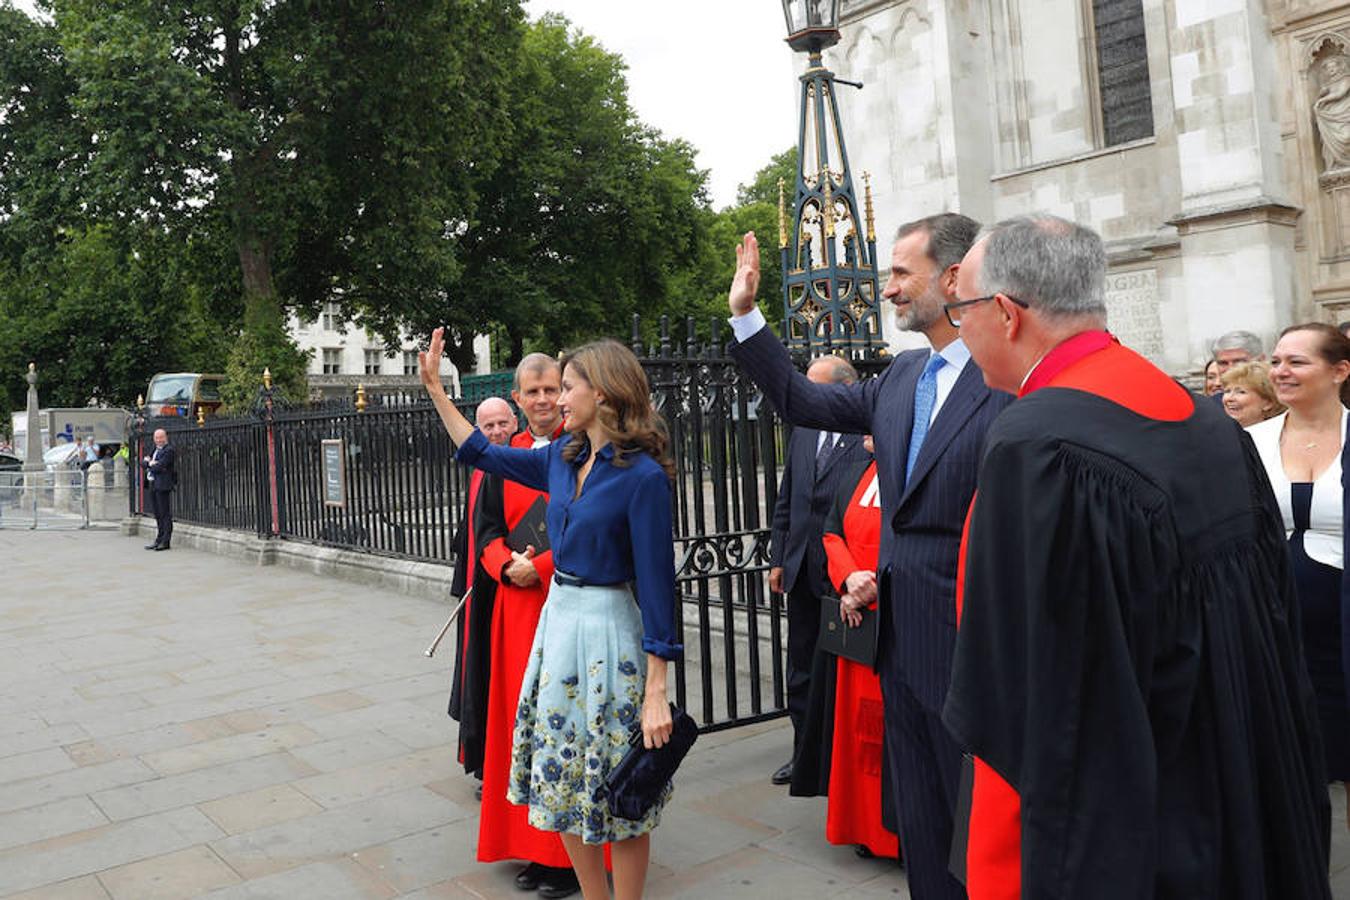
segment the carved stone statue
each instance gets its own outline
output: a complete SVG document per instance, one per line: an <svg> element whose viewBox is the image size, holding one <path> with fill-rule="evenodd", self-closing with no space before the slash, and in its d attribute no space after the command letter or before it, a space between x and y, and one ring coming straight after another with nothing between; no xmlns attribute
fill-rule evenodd
<svg viewBox="0 0 1350 900"><path fill-rule="evenodd" d="M1320 67L1320 91L1313 105L1313 109L1322 143L1324 163L1327 171L1350 168L1350 59L1342 52L1325 58Z"/></svg>

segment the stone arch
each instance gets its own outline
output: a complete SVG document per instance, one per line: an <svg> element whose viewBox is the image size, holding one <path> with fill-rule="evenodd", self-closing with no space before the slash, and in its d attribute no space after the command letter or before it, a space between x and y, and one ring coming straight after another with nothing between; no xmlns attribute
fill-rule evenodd
<svg viewBox="0 0 1350 900"><path fill-rule="evenodd" d="M1311 40L1305 44L1302 61L1302 69L1306 73L1312 70L1317 63L1331 54L1338 51L1343 54L1350 55L1350 38L1340 32L1332 31L1325 31L1317 35Z"/></svg>

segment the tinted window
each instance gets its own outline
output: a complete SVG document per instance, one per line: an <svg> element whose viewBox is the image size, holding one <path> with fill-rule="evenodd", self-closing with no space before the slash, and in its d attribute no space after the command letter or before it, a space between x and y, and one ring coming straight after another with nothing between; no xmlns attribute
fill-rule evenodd
<svg viewBox="0 0 1350 900"><path fill-rule="evenodd" d="M1103 127L1106 146L1110 146L1152 136L1154 131L1142 0L1093 0L1093 7Z"/></svg>
<svg viewBox="0 0 1350 900"><path fill-rule="evenodd" d="M191 401L194 383L198 379L193 375L181 375L177 376L156 376L152 381L147 399L148 404L173 402L178 403L187 403Z"/></svg>

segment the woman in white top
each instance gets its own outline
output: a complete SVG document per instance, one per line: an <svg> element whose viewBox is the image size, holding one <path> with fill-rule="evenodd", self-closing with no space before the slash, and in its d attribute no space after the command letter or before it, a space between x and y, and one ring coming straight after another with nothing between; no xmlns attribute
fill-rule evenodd
<svg viewBox="0 0 1350 900"><path fill-rule="evenodd" d="M1261 456L1284 518L1298 593L1305 656L1318 703L1329 779L1350 783L1350 707L1347 703L1346 668L1343 653L1344 488L1342 482L1342 451L1348 416L1340 394L1350 374L1350 340L1330 325L1306 324L1289 327L1281 335L1271 358L1271 377L1278 399L1289 408L1287 412L1247 428Z"/></svg>

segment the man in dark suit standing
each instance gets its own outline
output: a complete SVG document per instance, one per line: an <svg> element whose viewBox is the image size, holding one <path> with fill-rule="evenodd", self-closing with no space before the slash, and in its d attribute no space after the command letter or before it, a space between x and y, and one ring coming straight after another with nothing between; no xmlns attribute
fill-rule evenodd
<svg viewBox="0 0 1350 900"><path fill-rule="evenodd" d="M157 525L156 540L151 544L145 546L146 550L165 551L171 549L171 540L173 528L171 498L176 485L175 451L168 443L167 434L164 429L156 429L153 435L155 450L152 455L142 458L147 468L147 477L151 502Z"/></svg>
<svg viewBox="0 0 1350 900"><path fill-rule="evenodd" d="M788 422L798 425L874 436L883 517L878 578L881 635L877 663L883 692L887 764L913 898L964 898L965 891L948 870L962 754L940 718L949 682L955 634L955 583L960 539L988 426L1013 398L989 389L942 307L954 298L958 264L977 236L979 224L960 214L940 214L901 226L892 249L890 274L882 295L894 305L897 326L924 334L934 349L902 352L879 377L857 385L815 384L800 375L754 303L759 283L758 243L751 232L738 248L738 269L729 293L736 359Z"/></svg>
<svg viewBox="0 0 1350 900"><path fill-rule="evenodd" d="M772 521L770 590L787 594L788 635L786 700L794 731L792 758L772 775L773 784L789 784L799 752L807 711L812 663L819 631L820 599L828 587L822 539L825 519L840 490L839 473L852 469L851 463L865 456L859 435L795 427L790 438ZM858 376L852 365L841 357L827 356L813 360L805 375L812 383L854 384Z"/></svg>

